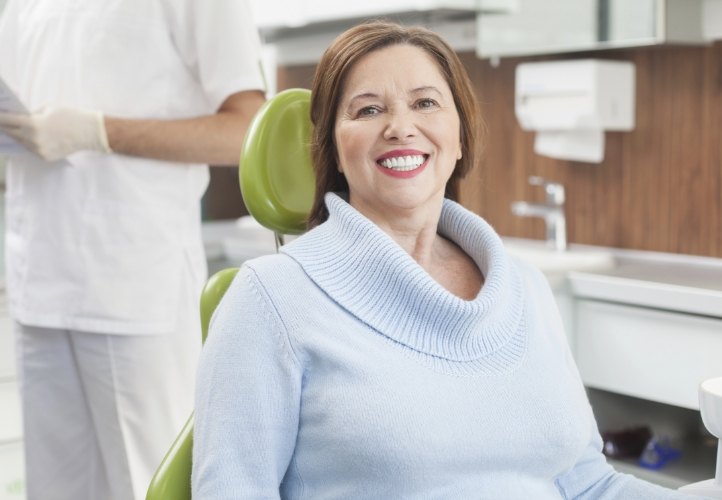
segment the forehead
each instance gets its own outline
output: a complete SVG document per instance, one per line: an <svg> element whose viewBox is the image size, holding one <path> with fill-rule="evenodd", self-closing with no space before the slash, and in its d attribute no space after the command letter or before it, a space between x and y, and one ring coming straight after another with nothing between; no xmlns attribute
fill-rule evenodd
<svg viewBox="0 0 722 500"><path fill-rule="evenodd" d="M449 87L438 63L431 54L419 47L407 44L396 44L370 52L359 59L350 69L346 76L341 94L343 99L351 98L350 94L354 94L359 91L377 93L383 93L390 88L402 90L431 86L450 92Z"/></svg>

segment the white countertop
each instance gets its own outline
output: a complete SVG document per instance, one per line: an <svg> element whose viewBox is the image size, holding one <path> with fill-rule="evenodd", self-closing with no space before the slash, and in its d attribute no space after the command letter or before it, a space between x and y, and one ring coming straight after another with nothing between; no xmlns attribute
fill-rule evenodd
<svg viewBox="0 0 722 500"><path fill-rule="evenodd" d="M722 259L686 255L613 249L609 249L615 257L615 265L607 269L588 271L571 271L568 275L571 291L575 296L709 316L722 317Z"/></svg>

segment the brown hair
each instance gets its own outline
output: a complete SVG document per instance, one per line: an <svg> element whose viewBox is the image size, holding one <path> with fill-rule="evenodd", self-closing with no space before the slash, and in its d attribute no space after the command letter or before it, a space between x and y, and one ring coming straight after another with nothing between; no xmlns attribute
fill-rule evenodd
<svg viewBox="0 0 722 500"><path fill-rule="evenodd" d="M349 188L346 179L337 169L337 153L334 138L336 116L346 76L354 65L364 56L374 51L397 44L407 44L423 49L436 61L451 91L460 118L462 158L457 164L446 186L446 197L456 199L458 183L475 165L481 153L481 147L477 138L481 130L479 110L467 72L453 49L437 34L423 27L407 27L388 21L371 21L356 26L339 35L325 51L316 69L312 88L310 113L313 126L311 154L316 176L315 197L307 224L310 229L329 218L323 196L328 192L346 192Z"/></svg>

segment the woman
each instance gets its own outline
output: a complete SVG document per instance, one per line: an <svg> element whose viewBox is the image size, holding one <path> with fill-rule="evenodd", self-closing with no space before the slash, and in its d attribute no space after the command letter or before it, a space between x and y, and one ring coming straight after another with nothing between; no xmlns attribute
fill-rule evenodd
<svg viewBox="0 0 722 500"><path fill-rule="evenodd" d="M543 275L509 259L498 236L483 220L450 200L456 183L477 160L478 117L469 80L455 52L433 32L376 21L355 27L336 39L320 60L312 90L313 158L317 173L317 190L308 233L283 248L280 254L251 261L242 268L216 313L200 366L196 412L193 487L196 498L430 499L682 498L680 494L614 472L604 459L592 411L568 349L554 302Z"/></svg>

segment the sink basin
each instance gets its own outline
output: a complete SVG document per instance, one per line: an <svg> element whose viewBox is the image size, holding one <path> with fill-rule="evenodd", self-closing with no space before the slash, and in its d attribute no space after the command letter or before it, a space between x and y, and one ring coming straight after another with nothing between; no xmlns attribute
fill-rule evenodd
<svg viewBox="0 0 722 500"><path fill-rule="evenodd" d="M615 262L612 253L606 250L572 245L567 250L559 251L549 247L543 241L514 238L503 238L504 243L507 250L511 255L527 262L547 275L558 275L573 271L586 271L608 269L614 266Z"/></svg>

